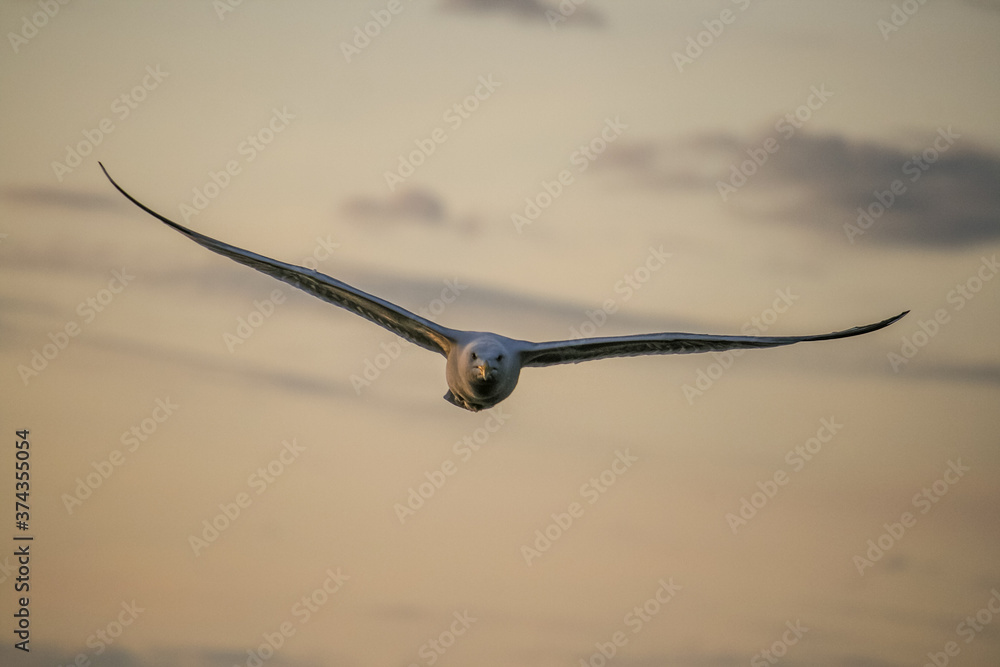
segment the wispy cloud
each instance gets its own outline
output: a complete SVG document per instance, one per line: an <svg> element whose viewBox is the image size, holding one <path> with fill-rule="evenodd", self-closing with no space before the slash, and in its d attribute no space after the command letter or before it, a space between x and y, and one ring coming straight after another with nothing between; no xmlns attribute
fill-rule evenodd
<svg viewBox="0 0 1000 667"><path fill-rule="evenodd" d="M968 4L985 9L996 11L1000 11L1000 0L965 0Z"/></svg>
<svg viewBox="0 0 1000 667"><path fill-rule="evenodd" d="M726 203L738 214L752 221L770 221L813 228L846 240L844 225L856 224L863 211L873 211L865 229L865 242L947 249L1000 240L1000 154L960 138L949 145L939 138L949 130L931 130L908 147L832 134L821 135L802 132L777 143L778 149L766 155L766 162L743 169L747 182L727 192ZM613 146L597 168L623 173L636 185L666 190L699 188L718 192L733 181L733 171L752 158L748 152L762 147L771 134L746 139L720 132L682 141L649 141Z"/></svg>
<svg viewBox="0 0 1000 667"><path fill-rule="evenodd" d="M357 223L373 227L379 227L390 224L413 224L431 227L456 229L467 232L474 231L478 228L476 221L469 216L455 217L450 214L443 198L427 189L412 188L381 196L369 196L361 195L353 197L343 203L342 208L345 214Z"/></svg>
<svg viewBox="0 0 1000 667"><path fill-rule="evenodd" d="M176 366L190 368L200 373L213 373L238 378L240 383L248 382L257 385L267 385L290 391L318 396L342 398L355 395L349 384L344 381L323 376L302 373L292 370L267 368L242 359L233 361L229 356L206 354L120 336L104 334L95 334L87 342L95 347L118 354L163 361Z"/></svg>
<svg viewBox="0 0 1000 667"><path fill-rule="evenodd" d="M155 667L161 665L184 665L188 667L230 667L234 664L241 664L247 660L246 650L225 650L208 648L178 647L163 647L141 652L134 652L110 646L100 660L100 664L115 665L121 667ZM33 641L30 653L25 653L8 646L0 649L0 663L25 667L39 667L60 664L72 664L80 656L87 657L90 664L94 663L91 656L92 650L82 647L78 654L49 645L36 645ZM319 663L282 656L274 662L285 667L316 667Z"/></svg>
<svg viewBox="0 0 1000 667"><path fill-rule="evenodd" d="M601 27L605 25L605 18L602 14L588 5L582 5L575 2L563 3L573 6L573 12L562 13L559 3L539 0L442 0L441 6L448 11L458 11L505 14L522 20L546 22L551 25L564 25L585 24L594 27Z"/></svg>
<svg viewBox="0 0 1000 667"><path fill-rule="evenodd" d="M357 196L346 201L342 208L351 217L358 221L379 223L392 222L410 222L435 226L444 224L446 220L446 206L441 198L427 190L418 189L400 191L384 197L366 196Z"/></svg>
<svg viewBox="0 0 1000 667"><path fill-rule="evenodd" d="M908 369L907 374L918 379L981 383L1000 385L1000 364L985 360L980 363L944 363Z"/></svg>
<svg viewBox="0 0 1000 667"><path fill-rule="evenodd" d="M51 206L81 210L108 210L113 208L114 204L113 198L107 195L97 194L91 192L77 191L65 188L46 186L8 186L0 190L0 196L8 201L20 204L36 206Z"/></svg>

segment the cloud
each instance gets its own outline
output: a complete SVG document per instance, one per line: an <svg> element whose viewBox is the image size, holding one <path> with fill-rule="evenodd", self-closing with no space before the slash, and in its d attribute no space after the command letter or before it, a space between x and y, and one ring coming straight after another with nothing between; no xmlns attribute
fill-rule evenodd
<svg viewBox="0 0 1000 667"><path fill-rule="evenodd" d="M650 141L612 146L597 167L627 175L636 185L660 189L702 189L714 191L738 215L756 222L769 221L814 229L845 241L850 240L846 226L857 226L866 242L948 249L1000 240L1000 154L953 134L948 127L922 133L909 147L831 134L822 135L799 132L786 139L774 131L744 140L728 133L707 134L684 141ZM763 148L767 140L775 140L776 150L768 154Z"/></svg>
<svg viewBox="0 0 1000 667"><path fill-rule="evenodd" d="M91 664L125 667L160 667L164 665L183 665L187 667L231 667L235 664L245 664L248 659L247 648L242 651L191 647L161 647L139 652L128 651L111 646L101 657L99 662L93 660L88 649L81 652L91 659ZM635 657L622 655L614 660L621 667L658 667L662 665L686 665L692 667L726 667L746 661L747 656L740 653L725 653L707 650L697 653L689 651L666 653L656 653ZM14 664L24 667L50 667L54 665L73 664L76 653L33 642L31 653L25 653L8 646L0 647L0 664ZM900 667L900 663L884 661L877 658L853 654L829 653L826 659L812 660L809 664L824 667L836 665L842 667ZM306 660L289 657L279 651L265 663L270 667L317 667L321 664L333 664L311 659ZM530 654L549 659L550 653L535 650ZM792 660L789 665L804 664ZM574 656L585 661L587 656Z"/></svg>
<svg viewBox="0 0 1000 667"><path fill-rule="evenodd" d="M184 665L188 667L231 667L235 664L242 664L248 660L247 650L219 650L208 648L184 647L164 647L138 652L109 647L99 660L94 660L92 651L83 647L77 652L59 649L51 645L39 644L33 640L30 652L26 653L8 646L0 647L0 664L17 665L24 667L50 667L54 665L72 664L81 655L88 659L89 664L125 667L159 667L163 665ZM317 667L317 661L291 658L281 655L275 655L268 664L274 667Z"/></svg>
<svg viewBox="0 0 1000 667"><path fill-rule="evenodd" d="M111 196L48 186L9 186L0 191L4 199L16 203L33 206L53 206L78 210L111 210L114 206L114 202Z"/></svg>
<svg viewBox="0 0 1000 667"><path fill-rule="evenodd" d="M590 6L578 4L583 0L564 0L560 2L537 0L443 0L440 6L449 11L461 11L481 13L494 12L500 14L506 14L525 21L543 21L554 27L561 25L587 24L593 27L603 27L605 23L604 16Z"/></svg>
<svg viewBox="0 0 1000 667"><path fill-rule="evenodd" d="M213 373L238 378L241 384L266 385L293 392L328 397L351 397L356 395L348 382L312 374L308 375L291 370L267 368L245 360L231 360L229 355L207 354L176 348L169 348L159 343L105 334L94 334L86 339L88 344L96 348L117 354L127 354L146 359L153 359L180 367L190 368L198 373Z"/></svg>
<svg viewBox="0 0 1000 667"><path fill-rule="evenodd" d="M381 197L360 195L347 200L342 206L343 212L355 221L373 228L390 224L414 224L440 228L450 228L467 232L478 230L478 223L470 216L455 218L450 215L443 198L426 189L413 188L403 190Z"/></svg>
<svg viewBox="0 0 1000 667"><path fill-rule="evenodd" d="M901 663L885 661L880 659L866 656L846 655L841 662L835 663L844 667L900 667Z"/></svg>
<svg viewBox="0 0 1000 667"><path fill-rule="evenodd" d="M356 220L375 223L394 222L411 222L434 226L443 225L446 220L446 208L442 199L429 191L421 189L411 189L394 193L386 197L357 196L344 203L343 211Z"/></svg>
<svg viewBox="0 0 1000 667"><path fill-rule="evenodd" d="M615 664L619 667L658 667L664 665L684 665L688 667L729 667L733 665L744 664L748 658L747 654L714 652L707 649L700 653L684 652L660 653L637 657L625 657L615 658ZM807 664L817 667L903 667L900 663L883 661L876 658L838 653L827 654L825 658L816 658L815 652L807 663L790 659L782 662L788 666ZM760 658L761 664L773 664ZM585 662L587 657L581 656L581 660ZM756 660L751 664L759 664ZM795 649L791 647L789 652Z"/></svg>
<svg viewBox="0 0 1000 667"><path fill-rule="evenodd" d="M966 0L966 3L979 8L996 11L1000 11L1000 0Z"/></svg>
<svg viewBox="0 0 1000 667"><path fill-rule="evenodd" d="M996 363L991 360L983 360L978 363L944 363L933 365L916 366L911 369L907 368L903 373L913 378L932 380L942 380L958 382L983 383L987 384L1000 385L1000 363Z"/></svg>

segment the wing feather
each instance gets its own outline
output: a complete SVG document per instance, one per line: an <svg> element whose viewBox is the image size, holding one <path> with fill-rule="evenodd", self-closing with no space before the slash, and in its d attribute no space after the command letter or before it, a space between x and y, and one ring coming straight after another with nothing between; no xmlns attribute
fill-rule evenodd
<svg viewBox="0 0 1000 667"><path fill-rule="evenodd" d="M428 350L447 355L456 339L457 332L437 324L398 306L317 271L272 259L222 242L189 229L157 213L137 200L116 183L101 163L102 170L114 187L135 205L205 248L305 291L323 300L348 310Z"/></svg>
<svg viewBox="0 0 1000 667"><path fill-rule="evenodd" d="M661 333L614 337L606 337L536 343L525 343L520 352L523 367L576 363L603 358L651 355L696 353L744 348L762 348L789 345L800 342L826 340L856 336L881 329L897 321L910 311L906 311L898 315L876 323L825 334L804 336L758 337L679 333Z"/></svg>

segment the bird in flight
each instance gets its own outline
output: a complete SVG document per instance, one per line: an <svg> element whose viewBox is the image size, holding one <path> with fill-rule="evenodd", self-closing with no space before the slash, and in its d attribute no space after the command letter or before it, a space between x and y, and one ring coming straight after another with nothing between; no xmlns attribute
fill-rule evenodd
<svg viewBox="0 0 1000 667"><path fill-rule="evenodd" d="M514 390L522 368L547 366L615 357L695 353L744 348L763 348L856 336L882 329L903 317L908 311L876 323L825 334L801 336L748 336L677 333L657 333L544 342L538 343L510 338L494 333L453 329L437 324L394 304L317 271L276 260L215 240L172 221L141 203L115 182L101 163L101 169L114 187L136 206L205 248L271 276L364 318L423 348L446 357L446 378L449 389L444 398L454 405L474 412L493 407L508 397Z"/></svg>

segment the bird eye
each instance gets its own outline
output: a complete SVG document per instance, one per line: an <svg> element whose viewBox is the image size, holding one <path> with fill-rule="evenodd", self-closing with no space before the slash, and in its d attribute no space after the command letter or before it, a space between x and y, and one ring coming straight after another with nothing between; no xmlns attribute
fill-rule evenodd
<svg viewBox="0 0 1000 667"><path fill-rule="evenodd" d="M502 362L503 360L503 354L501 354L497 356L497 360L498 362Z"/></svg>
<svg viewBox="0 0 1000 667"><path fill-rule="evenodd" d="M476 353L474 352L472 352L471 355L471 359L475 360L478 358Z"/></svg>

